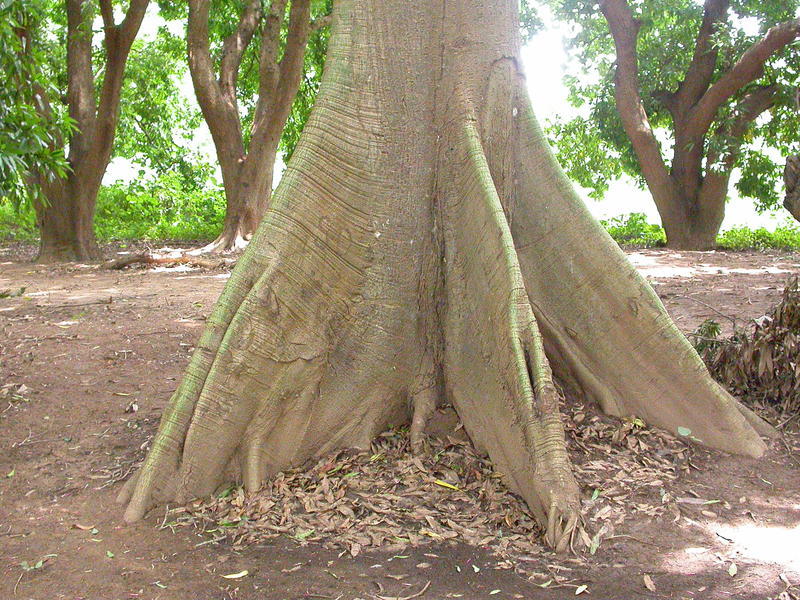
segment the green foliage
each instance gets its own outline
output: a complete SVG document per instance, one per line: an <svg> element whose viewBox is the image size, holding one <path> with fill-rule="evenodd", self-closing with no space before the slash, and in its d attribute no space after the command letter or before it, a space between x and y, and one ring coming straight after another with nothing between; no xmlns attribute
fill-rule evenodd
<svg viewBox="0 0 800 600"><path fill-rule="evenodd" d="M631 246L644 247L663 246L666 242L666 237L663 228L658 225L648 223L645 213L632 213L627 215L618 216L607 220L599 221L616 242L622 246Z"/></svg>
<svg viewBox="0 0 800 600"><path fill-rule="evenodd" d="M717 239L718 246L723 249L734 250L754 249L758 250L769 249L800 250L800 228L793 226L776 228L774 232L763 228L753 229L742 227L731 229L721 233Z"/></svg>
<svg viewBox="0 0 800 600"><path fill-rule="evenodd" d="M54 81L46 67L47 55L37 41L42 34L42 23L48 15L48 3L44 0L0 0L0 104L0 204L4 200L19 208L38 194L39 190L30 180L30 173L39 171L49 177L64 177L68 168L60 142L73 128L65 108L59 106L49 107L46 98L54 91Z"/></svg>
<svg viewBox="0 0 800 600"><path fill-rule="evenodd" d="M537 5L530 0L521 0L520 5L520 25L523 41L528 41L543 27L543 23L538 12Z"/></svg>
<svg viewBox="0 0 800 600"><path fill-rule="evenodd" d="M213 168L200 153L191 149L193 138L202 122L202 116L198 108L181 95L178 82L188 74L185 40L171 34L166 27L160 27L152 40L135 40L128 59L121 95L120 118L115 139L114 156L124 157L161 175L177 172L182 179L181 186L190 189L200 189L209 182Z"/></svg>
<svg viewBox="0 0 800 600"><path fill-rule="evenodd" d="M9 202L0 202L0 240L9 241L32 242L38 240L38 231L36 225L35 215L31 204L27 203L21 204L16 206Z"/></svg>
<svg viewBox="0 0 800 600"><path fill-rule="evenodd" d="M596 126L585 119L578 117L568 121L557 119L549 124L547 132L552 144L557 147L557 153L562 166L573 180L588 190L588 195L592 198L599 200L603 198L608 189L610 182L617 179L625 172L621 160L620 152L606 142L597 132Z"/></svg>
<svg viewBox="0 0 800 600"><path fill-rule="evenodd" d="M699 354L702 356L706 353L712 352L718 348L721 342L718 338L721 332L720 324L712 319L707 319L692 333L688 334L688 337Z"/></svg>
<svg viewBox="0 0 800 600"><path fill-rule="evenodd" d="M101 188L98 198L95 221L95 231L99 241L126 240L212 240L220 233L225 213L225 199L223 191L217 187L193 188L187 189L183 186L185 182L180 173L175 172L160 176L148 182L118 183ZM0 240L10 240L24 242L35 242L38 238L34 211L30 205L21 206L18 210L7 204L0 204Z"/></svg>
<svg viewBox="0 0 800 600"><path fill-rule="evenodd" d="M98 198L95 228L98 239L105 241L112 240L151 239L183 239L187 240L212 239L219 234L225 214L225 198L222 190L212 188L188 189L182 188L183 178L178 172L160 176L154 180L142 184L135 182L129 184L117 183L101 188Z"/></svg>
<svg viewBox="0 0 800 600"><path fill-rule="evenodd" d="M614 98L615 48L606 21L593 0L548 0L555 16L575 27L570 43L574 61L566 78L570 103L581 110L581 116L569 122L555 121L547 130L557 149L558 157L571 177L598 197L606 191L608 183L624 172L644 184L632 146L621 125ZM743 138L743 151L736 155L734 166L743 173L736 186L740 195L754 199L758 209L765 210L780 206L782 157L800 151L800 114L793 105L792 96L800 76L800 53L789 48L768 60L762 76L737 93L718 113L705 142L704 157L711 150L729 151L738 144L721 133L735 114L735 107L744 95L758 86L776 84L779 90L775 105L749 126ZM692 58L697 34L703 17L703 3L695 0L672 0L668 2L654 1L628 1L635 16L641 23L637 47L641 97L650 122L662 141L669 137L664 153L670 150L674 126L671 115L659 98L678 89ZM713 80L717 79L737 61L741 55L771 27L795 17L800 5L799 0L776 0L768 2L740 0L732 2L731 18L718 26L712 39L719 50ZM706 170L719 165L705 165Z"/></svg>

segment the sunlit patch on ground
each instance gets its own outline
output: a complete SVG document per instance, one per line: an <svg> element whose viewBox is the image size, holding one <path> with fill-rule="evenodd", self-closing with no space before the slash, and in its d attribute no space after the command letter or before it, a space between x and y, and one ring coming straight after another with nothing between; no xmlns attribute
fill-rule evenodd
<svg viewBox="0 0 800 600"><path fill-rule="evenodd" d="M794 526L777 526L742 522L735 524L719 524L714 527L717 534L731 541L732 547L743 557L750 560L773 563L783 566L787 570L800 575L800 522Z"/></svg>
<svg viewBox="0 0 800 600"><path fill-rule="evenodd" d="M767 265L757 268L745 268L727 267L709 262L694 262L690 265L682 265L674 264L684 258L680 253L666 253L659 255L634 252L628 254L628 258L641 274L648 278L689 278L698 276L744 274L754 275L763 274L776 274L791 273L793 268L800 266L796 264L788 264L779 266ZM714 253L702 253L712 255Z"/></svg>
<svg viewBox="0 0 800 600"><path fill-rule="evenodd" d="M663 554L661 566L665 571L686 576L692 576L721 571L731 578L731 582L751 594L757 591L754 586L762 588L765 594L781 587L787 588L796 586L800 581L800 552L797 547L800 540L800 506L788 507L787 524L779 525L743 520L727 523L712 521L705 522L689 521L695 531L699 528L705 536L704 541Z"/></svg>

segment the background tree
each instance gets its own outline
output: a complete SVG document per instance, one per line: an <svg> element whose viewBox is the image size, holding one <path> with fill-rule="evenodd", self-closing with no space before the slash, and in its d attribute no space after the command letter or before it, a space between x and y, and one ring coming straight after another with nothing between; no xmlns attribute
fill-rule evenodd
<svg viewBox="0 0 800 600"><path fill-rule="evenodd" d="M139 519L154 502L209 495L222 483L239 476L248 490L258 489L266 476L339 447L365 447L388 426L411 421L411 447L422 446L424 425L440 397L452 402L475 446L488 452L506 484L523 496L556 550L565 550L578 523L581 498L567 454L554 375L576 400L597 402L609 414L638 418L718 448L760 457L766 446L757 433L770 430L712 380L693 348L671 321L656 295L580 202L552 156L532 113L519 57L517 0L422 0L411 3L376 0L337 0L329 56L317 103L255 237L240 258L209 320L183 380L170 402L144 464L120 494L129 521Z"/></svg>
<svg viewBox="0 0 800 600"><path fill-rule="evenodd" d="M780 206L779 184L783 157L798 149L798 115L791 107L791 92L800 75L800 55L793 44L800 33L797 0L756 1L706 0L702 5L692 0L629 2L625 0L602 0L599 5L589 0L551 0L556 15L576 26L572 42L584 72L567 78L572 104L588 107L588 115L553 127L560 158L570 175L600 196L607 188L608 181L626 172L647 186L659 210L669 246L696 249L712 248L722 220L732 170L738 167L742 174L736 186L741 195L754 198L761 209Z"/></svg>
<svg viewBox="0 0 800 600"><path fill-rule="evenodd" d="M66 97L42 96L43 113L47 113L52 105L63 100L75 125L72 135L60 139L58 145L66 155L70 170L64 179L54 178L41 169L34 174L34 179L43 191L43 198L34 202L40 234L39 261L90 260L100 257L93 229L93 219L98 190L111 157L119 114L120 96L127 57L144 17L149 0L132 0L120 24L115 21L115 9L111 0L99 0L97 5L90 0L65 0L66 28L56 30L57 35L65 34L65 38L55 40L58 46L66 49ZM93 28L98 12L102 26L102 48L93 46ZM55 52L54 59L64 54Z"/></svg>
<svg viewBox="0 0 800 600"><path fill-rule="evenodd" d="M190 71L197 99L214 141L226 195L227 209L222 234L204 250L227 250L243 246L256 229L269 201L274 165L282 132L303 78L307 43L310 35L322 35L318 32L327 24L331 1L285 0L236 2L228 0L190 0L188 4L188 21L187 34Z"/></svg>
<svg viewBox="0 0 800 600"><path fill-rule="evenodd" d="M34 199L42 190L30 183L30 172L40 171L54 178L65 177L69 165L57 143L71 132L71 122L66 111L61 106L49 111L44 99L57 91L42 47L33 41L47 17L48 8L46 0L11 0L0 4L0 71L3 75L0 90L0 201L9 201L17 208Z"/></svg>

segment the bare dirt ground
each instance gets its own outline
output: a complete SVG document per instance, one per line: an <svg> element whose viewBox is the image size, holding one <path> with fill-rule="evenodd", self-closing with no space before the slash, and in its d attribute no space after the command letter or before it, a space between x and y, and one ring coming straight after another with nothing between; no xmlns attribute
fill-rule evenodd
<svg viewBox="0 0 800 600"><path fill-rule="evenodd" d="M169 528L164 507L153 511L143 522L126 527L114 499L122 483L142 456L166 403L177 384L206 318L227 277L227 272L183 268L135 269L115 273L84 266L39 266L25 261L29 247L0 250L0 289L23 294L0 299L0 384L6 390L0 400L0 599L251 599L498 598L691 598L798 598L800 594L800 457L795 436L785 436L758 462L699 449L659 501L658 485L642 489L611 537L604 539L595 553L560 558L541 550L525 559L531 578L500 564L489 548L439 542L395 553L369 549L356 556L287 537L249 548L209 543L209 537L188 527ZM647 250L630 252L631 258L652 282L681 329L689 332L709 316L730 328L734 319L742 324L765 313L778 300L787 276L800 272L800 255L777 253L698 253ZM580 428L576 413L571 410L567 427ZM668 510L648 510L672 497ZM246 570L248 575L235 579L222 577Z"/></svg>

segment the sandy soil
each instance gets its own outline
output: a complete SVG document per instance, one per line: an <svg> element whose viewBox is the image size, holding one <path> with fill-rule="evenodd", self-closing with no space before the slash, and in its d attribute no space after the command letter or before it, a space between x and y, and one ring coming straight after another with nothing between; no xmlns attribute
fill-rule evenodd
<svg viewBox="0 0 800 600"><path fill-rule="evenodd" d="M780 440L760 462L701 451L693 458L693 469L676 484L683 495L720 501L705 505L683 504L679 514L655 519L635 510L593 556L557 557L544 552L530 560L542 574L562 574L561 583L543 588L509 570L496 569L496 560L483 548L434 544L404 552L400 557L372 550L355 557L290 540L243 550L203 543L208 539L191 530L162 527L164 508L153 511L142 523L126 527L113 497L139 459L184 368L211 307L229 274L181 268L110 272L83 266L44 267L21 261L29 248L0 249L0 290L25 288L23 295L0 299L0 386L8 386L0 408L0 598L73 599L300 599L410 598L431 582L420 598L571 598L586 585L581 595L598 598L797 598L800 593L800 456ZM631 252L632 259L653 284L681 328L689 332L708 317L728 327L763 315L779 298L786 277L800 271L800 255L772 253L699 253L648 250ZM237 580L221 577L246 569L250 574Z"/></svg>

